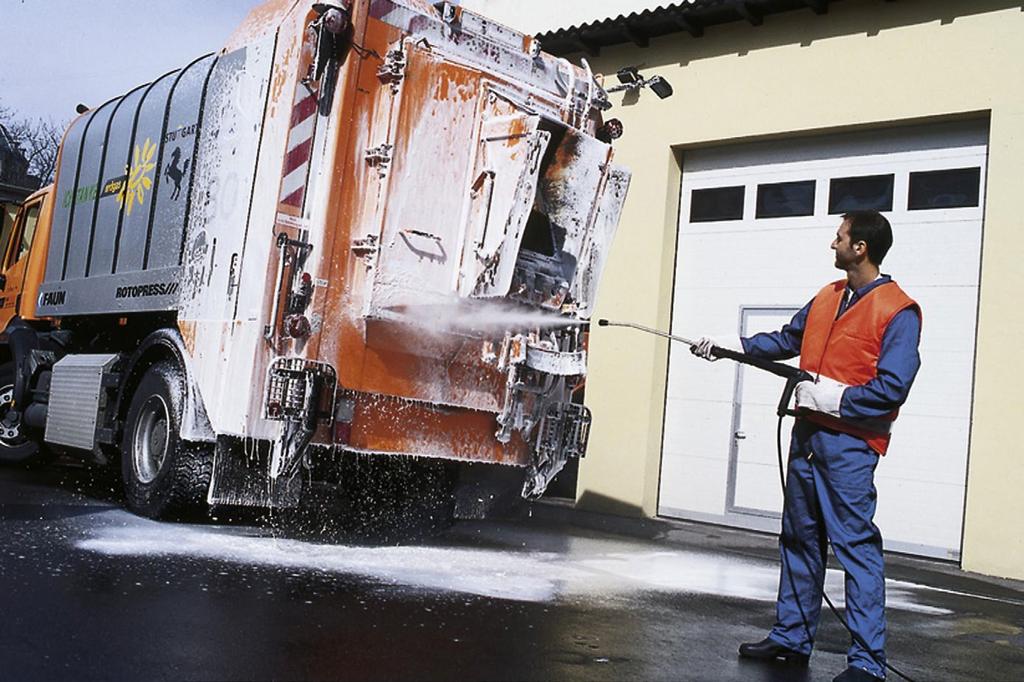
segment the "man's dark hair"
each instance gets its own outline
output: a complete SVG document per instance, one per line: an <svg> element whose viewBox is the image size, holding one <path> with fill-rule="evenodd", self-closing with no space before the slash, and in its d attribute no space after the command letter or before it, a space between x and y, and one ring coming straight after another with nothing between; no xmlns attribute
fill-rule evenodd
<svg viewBox="0 0 1024 682"><path fill-rule="evenodd" d="M868 260L876 266L880 265L893 243L893 237L890 222L876 210L859 210L844 214L842 218L850 223L850 241L851 245L859 241L866 242Z"/></svg>

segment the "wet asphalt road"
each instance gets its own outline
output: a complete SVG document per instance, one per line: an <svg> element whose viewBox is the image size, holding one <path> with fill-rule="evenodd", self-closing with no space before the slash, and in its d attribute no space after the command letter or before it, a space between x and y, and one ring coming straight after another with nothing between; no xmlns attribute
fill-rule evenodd
<svg viewBox="0 0 1024 682"><path fill-rule="evenodd" d="M826 613L810 669L747 663L734 656L737 642L760 638L771 623L776 574L770 542L763 537L708 527L678 524L650 540L567 525L543 512L519 521L462 523L432 542L390 547L342 546L295 539L252 524L157 524L123 512L108 485L77 469L59 467L33 473L0 467L0 678L7 680L268 680L272 679L447 680L829 680L845 667L846 634ZM1018 585L976 579L927 562L896 560L889 570L890 658L916 680L1024 680L1024 595ZM830 573L829 592L841 596L841 578Z"/></svg>

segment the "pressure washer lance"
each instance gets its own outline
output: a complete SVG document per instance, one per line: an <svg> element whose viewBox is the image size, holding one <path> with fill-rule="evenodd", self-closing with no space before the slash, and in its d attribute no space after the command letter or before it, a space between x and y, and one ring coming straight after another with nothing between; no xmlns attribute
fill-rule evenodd
<svg viewBox="0 0 1024 682"><path fill-rule="evenodd" d="M801 411L789 409L789 404L796 386L799 382L807 380L814 381L814 377L807 372L796 367L782 363L754 357L742 352L716 346L712 346L710 353L717 358L725 358L766 371L786 379L786 384L777 409L778 422L777 435L777 451L780 481L784 498L786 493L785 469L783 461L782 435L783 417L788 416L800 416ZM633 323L610 321L606 319L598 319L598 326L631 328L685 344L692 348L697 345L695 341L656 329ZM856 641L874 658L874 653L858 634L852 630L823 589L822 596L833 614ZM901 678L910 682L914 680L887 662L874 660ZM826 559L823 555L823 563L828 564ZM825 546L822 553L828 552Z"/></svg>
<svg viewBox="0 0 1024 682"><path fill-rule="evenodd" d="M797 412L788 408L797 383L807 380L813 381L814 377L805 371L793 366L752 356L742 352L716 346L712 346L711 353L714 357L728 359L766 371L786 379L787 381L777 409L777 416L797 416ZM664 332L660 330L629 322L617 322L604 319L598 319L598 326L631 328L675 341L683 343L692 348L697 345L697 342L680 336Z"/></svg>

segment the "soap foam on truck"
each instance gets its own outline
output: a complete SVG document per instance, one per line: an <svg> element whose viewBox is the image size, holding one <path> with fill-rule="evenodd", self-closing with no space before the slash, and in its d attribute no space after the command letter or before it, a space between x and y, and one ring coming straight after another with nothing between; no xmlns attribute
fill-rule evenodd
<svg viewBox="0 0 1024 682"><path fill-rule="evenodd" d="M0 459L25 462L60 450L121 468L129 508L154 518L209 504L293 507L317 484L351 484L345 461L424 463L429 485L492 479L529 497L539 496L569 458L584 456L591 417L581 400L589 323L597 287L629 183L629 171L615 163L602 113L610 105L600 80L588 68L545 54L535 40L449 3L402 0L324 2L272 0L254 10L224 47L78 116L62 140L55 184L26 200L6 248L0 353Z"/></svg>

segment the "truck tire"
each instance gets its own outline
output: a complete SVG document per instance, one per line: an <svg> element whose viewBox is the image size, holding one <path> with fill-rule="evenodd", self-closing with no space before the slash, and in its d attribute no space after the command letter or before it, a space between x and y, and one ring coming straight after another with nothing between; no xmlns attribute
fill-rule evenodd
<svg viewBox="0 0 1024 682"><path fill-rule="evenodd" d="M52 453L38 442L25 434L23 423L11 426L2 422L13 405L15 363L9 362L0 366L0 462L16 463L29 467L41 466L53 460Z"/></svg>
<svg viewBox="0 0 1024 682"><path fill-rule="evenodd" d="M121 450L121 467L127 503L130 510L143 516L156 519L177 518L196 511L204 511L213 468L213 447L209 444L183 441L179 436L184 397L184 375L172 361L161 361L150 367L143 376L132 397L126 418Z"/></svg>

